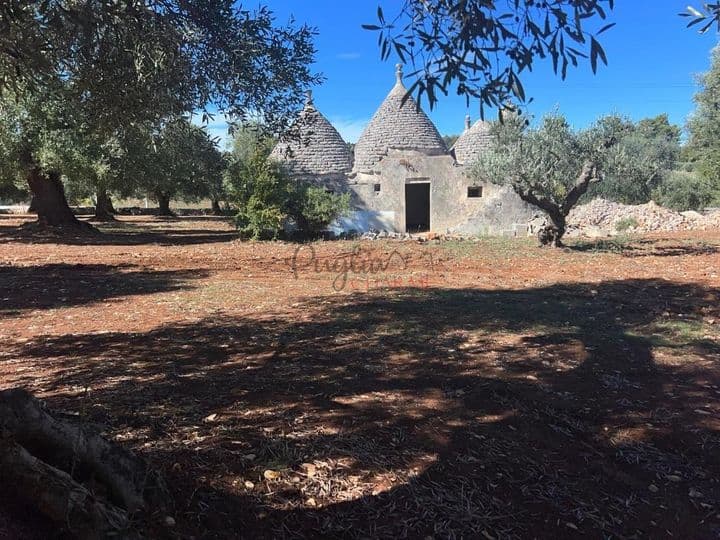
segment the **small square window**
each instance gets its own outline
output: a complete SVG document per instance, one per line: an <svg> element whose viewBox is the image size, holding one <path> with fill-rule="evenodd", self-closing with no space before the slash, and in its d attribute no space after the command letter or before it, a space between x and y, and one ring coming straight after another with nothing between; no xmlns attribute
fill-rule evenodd
<svg viewBox="0 0 720 540"><path fill-rule="evenodd" d="M376 183L375 185L374 183L373 189L375 193L379 193L381 190L381 185L380 183Z"/></svg>
<svg viewBox="0 0 720 540"><path fill-rule="evenodd" d="M468 198L478 198L482 197L482 187L480 186L469 186L467 194Z"/></svg>

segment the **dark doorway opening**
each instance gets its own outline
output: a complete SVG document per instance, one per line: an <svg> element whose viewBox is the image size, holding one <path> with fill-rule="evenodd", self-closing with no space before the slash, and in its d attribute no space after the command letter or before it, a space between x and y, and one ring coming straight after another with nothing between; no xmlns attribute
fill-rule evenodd
<svg viewBox="0 0 720 540"><path fill-rule="evenodd" d="M421 232L430 230L430 183L420 183L406 184L405 189L406 227L407 232Z"/></svg>

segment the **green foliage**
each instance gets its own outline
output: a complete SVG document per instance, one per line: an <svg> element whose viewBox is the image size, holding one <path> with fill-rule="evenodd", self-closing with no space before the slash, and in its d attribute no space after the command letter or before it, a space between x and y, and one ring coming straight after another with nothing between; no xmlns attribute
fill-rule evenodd
<svg viewBox="0 0 720 540"><path fill-rule="evenodd" d="M613 115L600 120L613 125L609 128L618 135L618 143L612 156L613 160L612 167L608 167L605 181L592 186L585 198L590 199L598 196L610 200L627 204L642 204L651 200L653 189L660 185L677 165L680 155L680 128L669 123L667 115L664 114L654 118L644 119L635 124L628 119Z"/></svg>
<svg viewBox="0 0 720 540"><path fill-rule="evenodd" d="M689 28L698 25L699 33L705 33L711 26L716 25L720 30L720 2L706 2L700 10L699 10L692 6L688 6L686 12L680 13L680 16L685 17L690 19L687 25Z"/></svg>
<svg viewBox="0 0 720 540"><path fill-rule="evenodd" d="M116 179L112 177L111 161L117 154L117 147L113 138L109 136L102 138L96 133L87 130L81 116L71 103L59 103L39 97L22 97L6 93L0 96L0 176L17 185L24 183L26 173L32 163L45 169L63 172L66 181L71 181L76 194L80 197L93 193L98 185L110 186Z"/></svg>
<svg viewBox="0 0 720 540"><path fill-rule="evenodd" d="M22 111L14 100L4 99L0 101L0 187L8 194L15 191L24 180L20 163L22 140L24 131Z"/></svg>
<svg viewBox="0 0 720 540"><path fill-rule="evenodd" d="M24 97L41 94L50 100L82 108L91 126L115 128L136 121L155 123L169 116L213 107L238 118L261 112L267 124L276 125L301 104L301 91L318 80L309 70L315 52L313 44L314 30L306 26L278 26L271 11L264 6L252 11L235 8L226 0L206 0L200 3L177 0L99 0L91 2L64 0L30 3L24 0L4 0L0 17L0 92L8 89Z"/></svg>
<svg viewBox="0 0 720 540"><path fill-rule="evenodd" d="M157 126L143 125L127 131L123 141L124 155L117 165L123 169L124 176L132 179L136 192L150 195L156 202L165 199L181 198L185 200L195 200L207 196L216 196L222 188L222 178L224 167L224 160L216 144L204 129L194 125L186 118L178 117Z"/></svg>
<svg viewBox="0 0 720 540"><path fill-rule="evenodd" d="M720 195L706 179L694 172L682 171L674 171L653 191L653 199L659 204L677 211L696 210L701 210L707 206L720 203Z"/></svg>
<svg viewBox="0 0 720 540"><path fill-rule="evenodd" d="M594 74L600 63L608 64L607 58L600 41L602 34L615 24L605 22L614 6L614 0L510 0L506 2L451 0L403 0L397 12L387 17L382 7L378 7L376 24L363 24L364 29L377 32L381 59L386 60L394 55L400 62L412 64L414 71L408 75L415 79L409 90L421 102L424 94L432 109L441 94L447 95L451 88L469 101L477 99L483 112L486 107L501 109L507 103L524 103L526 97L521 78L524 72L530 72L538 60L551 59L554 73L565 80L569 68L588 62ZM704 33L714 24L720 30L720 2L706 2L699 10L691 6L679 15L690 18L688 26L696 26Z"/></svg>
<svg viewBox="0 0 720 540"><path fill-rule="evenodd" d="M641 136L651 139L658 138L663 139L671 143L680 144L681 136L681 129L678 125L670 124L668 113L663 113L655 117L643 119L637 123L636 130Z"/></svg>
<svg viewBox="0 0 720 540"><path fill-rule="evenodd" d="M245 161L238 160L234 162L232 168L226 176L231 201L238 209L236 217L236 225L243 234L253 239L276 238L280 235L287 221L292 220L303 234L311 236L323 230L334 220L349 211L349 195L345 194L341 195L333 194L320 187L296 181L290 178L281 163L267 158L267 147L263 144L258 144L254 155Z"/></svg>
<svg viewBox="0 0 720 540"><path fill-rule="evenodd" d="M251 158L238 163L233 175L229 176L231 199L237 208L236 225L242 233L254 239L265 238L276 238L282 230L284 221L288 216L289 203L292 199L294 186L280 163L268 159L264 148L260 145Z"/></svg>
<svg viewBox="0 0 720 540"><path fill-rule="evenodd" d="M599 196L628 204L644 203L650 200L653 189L659 186L677 162L680 153L678 128L670 125L663 116L635 124L628 119L617 115L608 115L597 120L594 125L585 130L573 131L563 117L558 115L546 116L536 128L526 129L526 122L519 116L509 115L504 122L493 124L494 143L492 148L480 158L473 170L476 178L502 184L511 184L524 200L552 214L552 206L560 213L567 213L577 201L578 188L582 191L581 196L587 198ZM583 187L577 183L585 166L594 167L594 176Z"/></svg>
<svg viewBox="0 0 720 540"><path fill-rule="evenodd" d="M708 184L713 192L720 192L720 48L715 48L712 52L710 70L698 78L702 89L695 96L696 109L688 122L690 136L687 148L687 156L693 164L700 175Z"/></svg>
<svg viewBox="0 0 720 540"><path fill-rule="evenodd" d="M299 188L296 193L295 202L297 209L292 216L307 235L316 235L325 229L337 218L348 213L350 209L350 194L334 194L321 187L306 185Z"/></svg>
<svg viewBox="0 0 720 540"><path fill-rule="evenodd" d="M277 141L268 131L267 126L254 122L249 122L233 128L232 133L230 156L230 160L234 162L245 162L253 158L258 152L266 157L270 154Z"/></svg>
<svg viewBox="0 0 720 540"><path fill-rule="evenodd" d="M628 149L622 142L627 132L627 122L616 116L610 116L599 119L591 128L579 131L572 130L563 116L556 114L544 117L537 127L527 128L527 121L518 115L504 113L502 122L497 122L492 126L493 143L488 151L482 154L478 162L473 166L471 174L479 181L488 181L499 184L509 184L524 201L544 211L553 225L540 230L540 243L558 246L566 228L566 216L591 186L600 182L607 176L631 168L627 160L632 158Z"/></svg>
<svg viewBox="0 0 720 540"><path fill-rule="evenodd" d="M233 137L231 145L231 150L226 156L226 167L224 173L224 185L228 198L236 207L240 208L244 206L252 193L253 179L259 174L283 174L279 168L275 168L269 171L264 171L265 163L275 144L274 138L270 136L259 126L251 124L246 126L242 126L233 130Z"/></svg>
<svg viewBox="0 0 720 540"><path fill-rule="evenodd" d="M613 8L614 0L557 0L542 2L535 0L514 0L500 4L493 2L470 2L455 0L404 0L397 15L386 18L382 9L378 7L377 24L362 25L366 29L378 32L382 60L394 55L403 63L411 62L415 69L410 75L417 78L408 93L416 93L419 103L425 94L432 108L441 94L447 94L452 85L456 85L458 94L480 101L481 108L487 106L501 108L507 101L525 102L525 94L520 78L523 71L531 71L537 59L552 58L554 72L564 79L569 68L588 60L594 73L599 62L607 64L607 58L597 37L614 25L603 23L608 11Z"/></svg>
<svg viewBox="0 0 720 540"><path fill-rule="evenodd" d="M639 225L638 221L633 217L626 217L617 221L615 225L615 230L618 232L626 232L632 228L637 228Z"/></svg>
<svg viewBox="0 0 720 540"><path fill-rule="evenodd" d="M511 184L519 193L528 191L559 205L575 184L577 177L586 161L597 158L601 154L605 162L608 157L602 148L604 140L604 130L619 130L608 122L600 122L591 129L579 132L573 131L563 116L555 114L543 118L538 127L526 129L526 121L520 116L507 115L502 123L493 123L494 144L479 160L472 169L474 178L500 184Z"/></svg>
<svg viewBox="0 0 720 540"><path fill-rule="evenodd" d="M165 124L176 124L174 119L201 110L205 119L211 118L208 109L218 110L236 121L260 115L266 125L279 132L302 102L302 91L320 79L309 71L314 57L314 30L306 26L277 25L272 12L262 6L252 13L224 0L189 2L178 0L99 0L91 2L64 0L37 2L5 0L0 11L0 98L16 99L21 106L20 129L9 128L11 144L0 143L0 154L20 156L10 162L16 170L0 177L14 179L33 169L43 179L50 171L75 183L70 191L80 196L91 191L146 189L165 205L174 194L195 197L209 193L216 201L223 188L217 158L202 137L194 137L203 147L193 152L175 152L192 138L171 131L163 134ZM62 207L65 197L55 196L50 204ZM200 155L205 159L196 166L189 159Z"/></svg>
<svg viewBox="0 0 720 540"><path fill-rule="evenodd" d="M0 177L0 204L11 204L29 201L30 198L27 190L20 187L14 183L9 181L4 181Z"/></svg>

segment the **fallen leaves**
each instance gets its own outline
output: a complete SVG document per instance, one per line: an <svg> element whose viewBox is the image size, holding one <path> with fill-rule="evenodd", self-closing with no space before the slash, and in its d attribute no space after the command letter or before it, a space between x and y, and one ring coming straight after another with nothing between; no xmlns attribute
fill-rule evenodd
<svg viewBox="0 0 720 540"><path fill-rule="evenodd" d="M311 463L302 463L301 468L304 472L307 477L312 478L316 473L317 469L315 465Z"/></svg>
<svg viewBox="0 0 720 540"><path fill-rule="evenodd" d="M293 536L284 527L287 519L302 518L329 537L514 538L534 535L628 537L672 532L677 537L706 537L707 528L678 531L674 516L684 513L683 525L716 519L714 450L718 439L708 430L718 406L720 388L695 384L696 376L712 384L717 363L702 350L718 343L698 342L693 351L681 342L659 354L649 334L634 335L636 320L690 321L702 306L705 335L718 329L717 299L704 296L716 287L697 265L717 268L718 255L624 257L606 253L540 251L521 240L504 241L500 258L491 240L478 240L446 276L448 288L395 294L333 296L325 278L290 281L278 260L293 247L280 242L247 244L140 245L132 247L155 272L178 268L193 270L180 284L189 288L170 292L142 290L67 308L75 289L86 294L101 285L94 274L61 292L56 309L33 309L16 315L5 311L0 334L2 384L34 384L48 399L98 419L112 437L158 461L178 488L177 537L230 536L255 519L263 529L243 531L249 536ZM114 246L54 246L53 258L113 265L126 263L131 250ZM1 244L31 266L46 265L47 247ZM0 304L27 302L24 290L0 283ZM349 245L325 241L316 248L327 257ZM71 284L72 268L53 279ZM342 508L343 518L316 508ZM195 279L196 270L208 271L207 277Z"/></svg>

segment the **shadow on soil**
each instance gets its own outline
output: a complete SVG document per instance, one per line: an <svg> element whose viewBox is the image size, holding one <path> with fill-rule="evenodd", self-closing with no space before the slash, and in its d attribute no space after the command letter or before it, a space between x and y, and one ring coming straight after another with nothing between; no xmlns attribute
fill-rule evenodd
<svg viewBox="0 0 720 540"><path fill-rule="evenodd" d="M616 253L629 257L673 257L693 255L708 255L720 253L720 246L698 241L665 240L660 242L656 239L641 239L630 237L625 238L619 237L618 238L591 240L576 240L566 247L571 250L583 252Z"/></svg>
<svg viewBox="0 0 720 540"><path fill-rule="evenodd" d="M109 245L128 246L148 244L155 244L163 246L174 246L193 245L233 241L239 238L238 233L231 230L220 230L210 227L202 229L202 223L210 224L227 223L229 218L216 217L146 218L135 218L131 221L120 220L113 222L92 224L102 230L100 234L85 234L75 235L67 233L60 234L29 232L14 224L7 224L9 219L18 220L17 216L0 216L0 243L17 242L32 244L50 243L55 244L99 246ZM194 226L181 228L172 226L172 223L193 222Z"/></svg>
<svg viewBox="0 0 720 540"><path fill-rule="evenodd" d="M29 310L69 307L92 303L122 296L140 295L188 289L192 287L191 281L207 276L205 271L154 271L142 269L134 265L45 264L33 266L0 266L0 316L13 316Z"/></svg>
<svg viewBox="0 0 720 540"><path fill-rule="evenodd" d="M654 348L649 336L661 321L683 315L686 320L720 319L720 290L656 280L628 280L519 290L409 289L308 300L306 320L216 318L185 325L166 326L146 334L44 336L10 351L9 358L29 358L57 374L40 380L28 374L27 385L51 395L50 406L80 411L138 450L166 474L175 492L177 533L211 538L346 537L379 538L436 538L601 537L650 537L716 538L720 532L720 437L717 417L720 386L720 350L715 339L689 339L681 353ZM266 469L281 471L278 479L262 479Z"/></svg>

